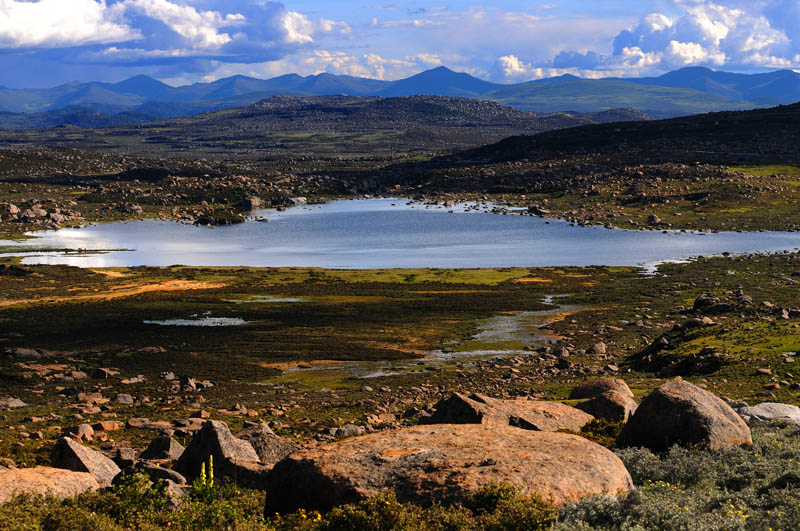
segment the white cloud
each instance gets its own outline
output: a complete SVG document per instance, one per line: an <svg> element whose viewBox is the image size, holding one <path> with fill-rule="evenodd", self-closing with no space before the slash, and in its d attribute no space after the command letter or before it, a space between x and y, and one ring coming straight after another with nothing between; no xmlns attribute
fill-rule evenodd
<svg viewBox="0 0 800 531"><path fill-rule="evenodd" d="M191 47L200 48L219 48L232 40L230 35L220 31L221 28L242 24L245 20L244 14L230 14L223 16L220 12L210 11L199 11L192 6L176 4L168 0L126 0L124 4L126 8L141 11L148 17L162 22L173 31L186 39Z"/></svg>
<svg viewBox="0 0 800 531"><path fill-rule="evenodd" d="M683 12L679 16L673 17L658 13L647 15L635 26L621 32L616 38L614 44L614 57L609 58L609 63L628 61L637 54L643 62L662 70L689 65L699 65L740 69L750 67L789 67L799 65L793 58L800 49L800 42L793 42L786 33L786 23L772 8L777 4L785 4L786 0L721 1L673 0L674 6ZM795 11L800 17L800 8ZM800 24L800 20L795 20L795 25ZM790 2L797 5L796 0Z"/></svg>
<svg viewBox="0 0 800 531"><path fill-rule="evenodd" d="M51 47L59 47L122 42L140 38L139 32L117 19L116 12L107 7L105 0L41 0L33 2L17 0L0 0L0 46L8 48Z"/></svg>

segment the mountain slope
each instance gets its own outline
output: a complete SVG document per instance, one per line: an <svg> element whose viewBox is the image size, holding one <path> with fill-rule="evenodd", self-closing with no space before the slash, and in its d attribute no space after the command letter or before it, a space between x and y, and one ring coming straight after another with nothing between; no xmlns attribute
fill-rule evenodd
<svg viewBox="0 0 800 531"><path fill-rule="evenodd" d="M726 98L744 101L751 101L763 104L786 104L800 101L800 74L790 70L784 70L766 73L754 74L742 74L719 71L715 71L704 67L688 67L653 78L642 78L625 80L633 83L657 86L692 89Z"/></svg>
<svg viewBox="0 0 800 531"><path fill-rule="evenodd" d="M503 86L481 80L465 73L457 73L445 67L438 67L393 83L389 87L383 90L378 94L384 97L392 97L418 95L422 94L459 97L476 97Z"/></svg>
<svg viewBox="0 0 800 531"><path fill-rule="evenodd" d="M488 92L485 97L506 105L534 112L563 111L592 112L617 108L633 108L654 116L690 114L720 110L743 109L757 107L754 103L738 101L698 91L694 89L665 87L635 83L628 80L590 80L577 78L573 76L563 76L556 78L535 81L505 87Z"/></svg>
<svg viewBox="0 0 800 531"><path fill-rule="evenodd" d="M47 89L0 89L0 112L40 112L75 106L79 106L106 113L129 112L158 115L166 119L181 114L195 114L249 104L274 95L312 96L321 95L377 96L388 97L431 95L488 99L523 110L538 112L571 112L588 113L625 108L634 109L655 117L669 117L723 110L752 109L776 104L800 101L800 74L790 71L748 75L714 71L704 68L686 68L655 78L590 80L566 76L511 85L498 85L441 66L402 80L388 81L324 73L306 76L290 74L268 79L260 79L239 75L212 82L173 87L146 76L138 76L119 83L70 83Z"/></svg>

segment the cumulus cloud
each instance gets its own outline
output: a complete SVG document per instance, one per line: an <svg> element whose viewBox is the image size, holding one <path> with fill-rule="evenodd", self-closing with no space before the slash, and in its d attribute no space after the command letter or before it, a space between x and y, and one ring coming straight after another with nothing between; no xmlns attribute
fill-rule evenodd
<svg viewBox="0 0 800 531"><path fill-rule="evenodd" d="M110 10L104 0L40 0L36 2L17 0L0 0L0 47L7 48L59 47L122 42L141 38L140 33L120 20L118 11Z"/></svg>
<svg viewBox="0 0 800 531"><path fill-rule="evenodd" d="M184 38L191 47L198 48L218 48L232 40L229 34L222 32L221 28L228 26L240 25L246 21L244 15L238 13L223 15L219 12L213 11L199 11L190 5L182 5L166 0L128 0L115 6L118 11L138 11L150 18L162 22L171 30Z"/></svg>
<svg viewBox="0 0 800 531"><path fill-rule="evenodd" d="M796 29L800 21L800 9L794 0L771 0L746 2L712 2L692 0L674 0L675 6L683 12L678 16L672 17L659 13L647 15L635 26L623 31L615 38L613 59L623 59L634 51L646 57L646 63L665 69L691 65L718 67L724 66L736 69L777 65L792 66L795 57L800 51L800 33ZM786 15L792 13L793 8L795 15L794 23L787 24Z"/></svg>
<svg viewBox="0 0 800 531"><path fill-rule="evenodd" d="M10 51L21 48L27 48L60 61L86 64L169 65L186 62L187 67L195 68L200 59L207 62L252 63L275 60L316 45L319 38L329 36L347 40L353 32L347 23L323 18L313 19L305 14L287 9L282 3L262 0L228 0L224 2L198 2L194 0L107 0L0 0L0 50ZM192 4L215 5L215 9L203 9Z"/></svg>

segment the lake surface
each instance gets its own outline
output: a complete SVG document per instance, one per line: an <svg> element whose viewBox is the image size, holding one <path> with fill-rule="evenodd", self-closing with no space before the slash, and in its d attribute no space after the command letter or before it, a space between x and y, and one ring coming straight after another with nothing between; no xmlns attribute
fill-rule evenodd
<svg viewBox="0 0 800 531"><path fill-rule="evenodd" d="M517 215L492 215L463 206L452 209L431 208L399 199L333 201L322 205L294 207L282 212L266 210L253 213L270 219L268 223L254 221L232 226L208 228L163 221L124 222L33 233L39 238L23 243L0 242L4 246L18 247L26 264L66 264L86 267L165 266L178 264L200 266L287 266L353 269L364 268L457 268L608 265L645 265L704 255L794 250L800 247L800 233L767 232L759 233L719 233L715 234L617 230L572 226L567 222ZM34 252L31 246L53 249L93 250L128 249L101 253Z"/></svg>

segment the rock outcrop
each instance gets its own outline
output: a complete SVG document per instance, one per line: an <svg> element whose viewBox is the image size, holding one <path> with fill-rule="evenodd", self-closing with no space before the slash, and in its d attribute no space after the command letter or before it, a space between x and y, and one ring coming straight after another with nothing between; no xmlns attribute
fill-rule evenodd
<svg viewBox="0 0 800 531"><path fill-rule="evenodd" d="M48 495L63 498L73 497L88 491L96 490L100 485L93 475L85 472L77 472L59 468L44 467L9 469L0 469L0 503L4 503L10 500L16 494L29 494Z"/></svg>
<svg viewBox="0 0 800 531"><path fill-rule="evenodd" d="M688 382L681 380L675 380L663 384L644 399L623 429L617 441L620 447L641 446L656 451L663 451L675 444L686 445L697 445L714 450L725 447L752 444L752 437L749 429L740 416L725 402L711 393Z"/></svg>
<svg viewBox="0 0 800 531"><path fill-rule="evenodd" d="M504 483L519 486L527 493L536 494L558 506L589 496L624 494L633 489L632 481L622 462L611 451L582 437L560 433L534 432L501 425L450 425L416 426L346 439L315 448L298 451L277 464L267 476L265 514L292 512L300 508L324 511L341 504L355 502L388 489L395 493L399 501L428 506L436 502L448 504L462 501L467 494L491 483Z"/></svg>
<svg viewBox="0 0 800 531"><path fill-rule="evenodd" d="M433 415L423 420L425 424L480 424L513 426L529 430L542 431L557 431L561 429L579 431L585 425L594 419L591 415L570 406L556 402L537 401L524 399L510 400L501 400L474 393L468 397L459 393L455 393L450 397L442 400L436 404Z"/></svg>

